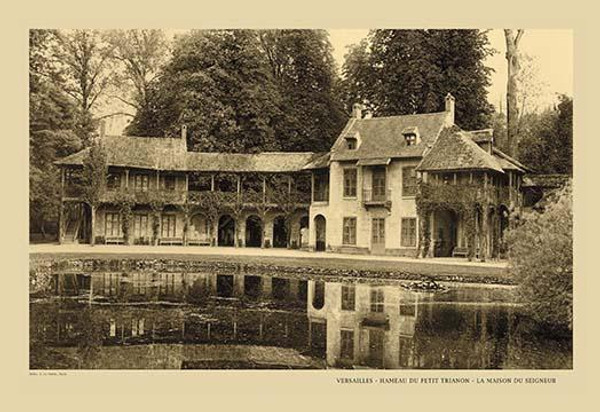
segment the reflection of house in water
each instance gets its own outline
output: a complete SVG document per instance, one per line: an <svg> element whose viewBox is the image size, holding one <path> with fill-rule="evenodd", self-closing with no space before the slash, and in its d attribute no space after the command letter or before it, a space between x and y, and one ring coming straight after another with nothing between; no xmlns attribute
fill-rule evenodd
<svg viewBox="0 0 600 412"><path fill-rule="evenodd" d="M388 286L353 283L328 283L310 281L309 286L308 316L310 320L312 345L316 347L326 346L328 367L366 366L384 368L412 367L412 344L418 312L417 294L403 290L397 286Z"/></svg>
<svg viewBox="0 0 600 412"><path fill-rule="evenodd" d="M56 292L65 298L53 303L36 303L31 306L31 335L33 340L52 346L77 347L82 342L95 342L106 347L148 344L192 344L194 349L181 349L182 367L222 367L227 359L232 362L224 367L255 367L243 364L242 356L258 356L264 364L271 364L268 355L278 353L277 365L283 366L285 357L309 360L324 359L328 367L418 368L429 369L479 369L509 367L518 364L510 349L525 347L530 340L517 329L520 321L511 306L489 302L503 302L506 296L495 289L486 290L465 288L438 293L411 292L396 284L376 282L329 282L256 274L235 266L214 270L187 272L175 269L126 271L116 267L94 272L92 276L78 273L56 275ZM93 297L91 306L88 293L91 288ZM204 347L219 347L212 352Z"/></svg>
<svg viewBox="0 0 600 412"><path fill-rule="evenodd" d="M77 346L82 340L95 341L104 346L155 343L173 343L227 345L250 345L264 347L263 357L269 347L290 348L278 357L291 356L298 360L308 347L308 323L305 311L307 281L259 275L202 273L104 272L86 276L81 274L62 274L55 277L56 291L63 296L74 295L85 296L91 288L96 303L90 306L66 299L51 316L42 316L48 312L48 305L34 305L32 309L32 333L51 346ZM187 367L195 365L194 359L187 359ZM205 366L211 360L203 359L201 364ZM107 299L114 303L103 303ZM257 348L248 351L255 353Z"/></svg>

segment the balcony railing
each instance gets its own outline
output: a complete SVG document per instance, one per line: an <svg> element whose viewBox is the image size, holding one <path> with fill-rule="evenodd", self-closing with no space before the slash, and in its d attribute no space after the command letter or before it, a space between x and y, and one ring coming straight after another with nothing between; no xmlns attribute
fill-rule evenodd
<svg viewBox="0 0 600 412"><path fill-rule="evenodd" d="M389 208L391 207L392 200L391 189L386 189L385 191L379 190L374 190L371 188L364 188L363 193L362 202L365 207L374 206L381 206Z"/></svg>

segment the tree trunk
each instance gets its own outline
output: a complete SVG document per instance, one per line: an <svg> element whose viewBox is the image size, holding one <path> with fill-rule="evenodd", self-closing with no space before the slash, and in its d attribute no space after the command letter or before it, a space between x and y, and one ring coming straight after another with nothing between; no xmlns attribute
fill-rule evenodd
<svg viewBox="0 0 600 412"><path fill-rule="evenodd" d="M508 65L507 98L507 135L506 150L511 157L516 155L518 140L518 123L519 119L518 98L518 82L517 80L520 69L519 60L518 45L524 31L523 29L514 30L510 29L505 29L506 51L506 57Z"/></svg>
<svg viewBox="0 0 600 412"><path fill-rule="evenodd" d="M96 207L94 206L90 206L91 212L91 219L90 232L91 230L90 239L90 245L93 246L95 245L95 225L96 211Z"/></svg>

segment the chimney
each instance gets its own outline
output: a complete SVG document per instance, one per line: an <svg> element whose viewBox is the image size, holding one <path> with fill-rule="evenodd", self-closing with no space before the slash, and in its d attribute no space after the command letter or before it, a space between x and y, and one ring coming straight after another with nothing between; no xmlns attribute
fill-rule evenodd
<svg viewBox="0 0 600 412"><path fill-rule="evenodd" d="M185 141L187 138L187 125L183 124L181 127L181 139L183 139Z"/></svg>
<svg viewBox="0 0 600 412"><path fill-rule="evenodd" d="M354 103L352 109L352 116L350 117L357 119L361 119L362 117L362 105L359 103Z"/></svg>
<svg viewBox="0 0 600 412"><path fill-rule="evenodd" d="M445 110L448 114L448 121L449 125L454 125L455 121L455 98L449 92L445 98Z"/></svg>

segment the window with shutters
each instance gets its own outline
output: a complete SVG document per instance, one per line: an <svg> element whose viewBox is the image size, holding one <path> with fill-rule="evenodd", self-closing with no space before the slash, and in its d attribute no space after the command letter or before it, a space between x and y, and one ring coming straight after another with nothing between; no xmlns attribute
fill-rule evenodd
<svg viewBox="0 0 600 412"><path fill-rule="evenodd" d="M340 348L340 358L344 360L352 360L354 356L354 330L347 330L343 329L339 332L341 333L340 339L341 337Z"/></svg>
<svg viewBox="0 0 600 412"><path fill-rule="evenodd" d="M356 245L356 217L345 217L343 220L343 245Z"/></svg>
<svg viewBox="0 0 600 412"><path fill-rule="evenodd" d="M163 215L162 218L161 233L161 237L166 238L172 238L176 237L176 216L170 214L168 215Z"/></svg>
<svg viewBox="0 0 600 412"><path fill-rule="evenodd" d="M116 237L121 236L120 217L119 213L109 212L105 214L105 237Z"/></svg>
<svg viewBox="0 0 600 412"><path fill-rule="evenodd" d="M355 311L355 285L342 285L342 291L341 309L347 311Z"/></svg>
<svg viewBox="0 0 600 412"><path fill-rule="evenodd" d="M348 168L344 170L344 184L343 191L344 197L357 197L357 169L353 168Z"/></svg>
<svg viewBox="0 0 600 412"><path fill-rule="evenodd" d="M416 218L401 218L401 247L416 247Z"/></svg>
<svg viewBox="0 0 600 412"><path fill-rule="evenodd" d="M415 167L403 167L402 170L402 196L408 197L409 196L416 196L417 183Z"/></svg>

